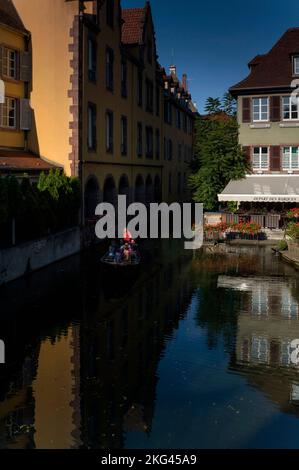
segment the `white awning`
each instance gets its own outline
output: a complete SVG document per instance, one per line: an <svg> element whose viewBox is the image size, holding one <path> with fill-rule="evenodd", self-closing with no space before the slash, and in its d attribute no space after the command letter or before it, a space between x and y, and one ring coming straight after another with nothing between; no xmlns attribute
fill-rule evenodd
<svg viewBox="0 0 299 470"><path fill-rule="evenodd" d="M247 175L243 180L231 180L222 193L218 195L218 200L221 201L254 202L299 202L299 175Z"/></svg>

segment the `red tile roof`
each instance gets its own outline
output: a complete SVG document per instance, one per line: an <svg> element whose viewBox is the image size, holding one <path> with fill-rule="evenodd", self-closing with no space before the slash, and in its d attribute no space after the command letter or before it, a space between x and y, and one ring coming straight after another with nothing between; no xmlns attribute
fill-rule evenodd
<svg viewBox="0 0 299 470"><path fill-rule="evenodd" d="M0 0L0 23L1 23L15 29L19 30L23 32L27 32L21 19L12 1L13 0Z"/></svg>
<svg viewBox="0 0 299 470"><path fill-rule="evenodd" d="M122 18L123 22L122 29L122 43L124 44L131 45L138 44L142 42L143 31L143 27L145 15L145 8L132 8L128 9L122 9Z"/></svg>
<svg viewBox="0 0 299 470"><path fill-rule="evenodd" d="M57 168L57 166L47 162L36 155L32 153L21 151L8 150L0 149L0 175L2 171L3 172L16 171L20 172L33 171L37 172L42 171L46 171L52 169Z"/></svg>
<svg viewBox="0 0 299 470"><path fill-rule="evenodd" d="M256 56L249 64L251 71L248 77L235 85L230 90L231 92L236 94L238 90L265 88L273 88L278 87L287 88L291 87L291 83L294 78L292 66L292 54L299 54L299 28L293 28L286 31L286 32L267 54Z"/></svg>

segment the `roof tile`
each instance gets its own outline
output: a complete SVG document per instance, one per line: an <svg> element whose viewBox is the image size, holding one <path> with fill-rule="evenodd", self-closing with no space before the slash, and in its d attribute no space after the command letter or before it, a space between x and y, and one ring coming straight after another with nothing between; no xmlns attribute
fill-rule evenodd
<svg viewBox="0 0 299 470"><path fill-rule="evenodd" d="M286 31L284 35L279 40L267 54L256 56L249 64L251 67L251 71L248 77L230 88L231 92L236 92L239 90L262 88L270 88L281 87L286 88L291 87L291 83L294 78L292 67L292 54L299 54L299 28L293 28Z"/></svg>
<svg viewBox="0 0 299 470"><path fill-rule="evenodd" d="M145 14L145 8L132 8L128 9L122 9L122 18L123 22L122 31L122 43L129 45L138 44L142 42L143 27L143 23Z"/></svg>

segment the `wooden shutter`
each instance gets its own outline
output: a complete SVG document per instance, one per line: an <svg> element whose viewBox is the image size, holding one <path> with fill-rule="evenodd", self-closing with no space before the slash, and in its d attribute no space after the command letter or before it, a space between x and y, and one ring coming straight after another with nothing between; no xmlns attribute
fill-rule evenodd
<svg viewBox="0 0 299 470"><path fill-rule="evenodd" d="M0 77L0 105L4 103L5 101L5 86L4 82Z"/></svg>
<svg viewBox="0 0 299 470"><path fill-rule="evenodd" d="M31 52L25 51L21 51L20 54L20 80L24 82L30 82L32 79L32 56Z"/></svg>
<svg viewBox="0 0 299 470"><path fill-rule="evenodd" d="M3 73L3 46L0 45L0 78L2 77Z"/></svg>
<svg viewBox="0 0 299 470"><path fill-rule="evenodd" d="M243 146L243 153L247 164L251 166L252 166L251 157L251 147L249 146Z"/></svg>
<svg viewBox="0 0 299 470"><path fill-rule="evenodd" d="M21 99L20 102L20 129L23 130L30 130L32 126L32 111L30 105L30 101L27 99Z"/></svg>
<svg viewBox="0 0 299 470"><path fill-rule="evenodd" d="M273 171L279 171L281 168L281 153L280 146L271 146L270 149L270 170Z"/></svg>
<svg viewBox="0 0 299 470"><path fill-rule="evenodd" d="M273 122L279 122L281 119L281 104L280 106L281 101L281 97L279 96L271 96L270 99L270 120Z"/></svg>
<svg viewBox="0 0 299 470"><path fill-rule="evenodd" d="M243 97L242 100L242 119L243 123L247 123L251 122L251 99L247 97Z"/></svg>

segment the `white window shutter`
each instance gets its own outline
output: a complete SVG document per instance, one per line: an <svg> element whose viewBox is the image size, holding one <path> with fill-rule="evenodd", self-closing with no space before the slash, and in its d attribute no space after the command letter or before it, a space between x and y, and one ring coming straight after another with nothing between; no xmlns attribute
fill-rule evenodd
<svg viewBox="0 0 299 470"><path fill-rule="evenodd" d="M20 129L23 130L31 130L32 124L32 110L30 106L30 100L28 99L21 99L20 102Z"/></svg>
<svg viewBox="0 0 299 470"><path fill-rule="evenodd" d="M20 80L26 82L31 82L32 78L32 56L31 52L25 51L21 51L20 54Z"/></svg>

